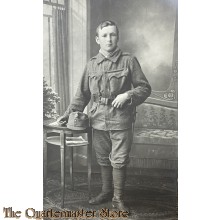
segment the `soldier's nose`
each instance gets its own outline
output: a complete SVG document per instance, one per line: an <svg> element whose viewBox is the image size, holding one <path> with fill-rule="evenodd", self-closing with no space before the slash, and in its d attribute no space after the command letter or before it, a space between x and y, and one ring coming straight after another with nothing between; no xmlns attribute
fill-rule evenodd
<svg viewBox="0 0 220 220"><path fill-rule="evenodd" d="M109 36L107 36L107 41L111 41L111 37Z"/></svg>

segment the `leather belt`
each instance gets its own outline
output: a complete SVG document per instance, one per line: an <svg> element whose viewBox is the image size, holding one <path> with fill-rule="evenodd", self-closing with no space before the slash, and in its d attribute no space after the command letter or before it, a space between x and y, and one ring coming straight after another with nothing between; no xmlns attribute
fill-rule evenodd
<svg viewBox="0 0 220 220"><path fill-rule="evenodd" d="M104 105L111 105L113 100L115 99L112 98L106 98L99 96L101 97L95 96L93 98L94 102Z"/></svg>

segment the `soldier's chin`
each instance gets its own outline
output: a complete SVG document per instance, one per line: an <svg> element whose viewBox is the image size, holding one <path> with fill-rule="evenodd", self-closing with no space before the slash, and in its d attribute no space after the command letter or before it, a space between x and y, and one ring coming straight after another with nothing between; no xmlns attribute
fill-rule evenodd
<svg viewBox="0 0 220 220"><path fill-rule="evenodd" d="M107 50L109 52L113 52L114 51L116 47L107 47L106 51Z"/></svg>

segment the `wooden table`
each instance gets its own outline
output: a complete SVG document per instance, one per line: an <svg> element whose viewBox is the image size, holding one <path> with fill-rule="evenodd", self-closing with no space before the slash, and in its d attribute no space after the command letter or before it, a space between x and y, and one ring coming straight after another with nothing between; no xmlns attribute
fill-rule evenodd
<svg viewBox="0 0 220 220"><path fill-rule="evenodd" d="M60 146L60 150L61 170L61 194L62 196L61 201L61 205L62 209L64 207L65 189L65 155L66 149L68 146L66 143L66 136L69 135L81 134L86 133L87 135L88 140L87 149L87 154L88 174L88 187L89 197L90 199L91 191L91 167L92 147L92 128L88 128L84 130L72 130L62 126L52 126L48 124L52 122L50 121L45 121L43 125L44 131L43 140L44 138L43 150L43 154L44 164L43 168L44 188L44 198L46 195L46 190L47 170L47 143L51 143L47 139L47 134L52 132L60 135L60 142L61 143L55 144ZM70 170L71 180L73 184L73 154L72 150L73 148L71 146L71 155L70 161L71 163Z"/></svg>

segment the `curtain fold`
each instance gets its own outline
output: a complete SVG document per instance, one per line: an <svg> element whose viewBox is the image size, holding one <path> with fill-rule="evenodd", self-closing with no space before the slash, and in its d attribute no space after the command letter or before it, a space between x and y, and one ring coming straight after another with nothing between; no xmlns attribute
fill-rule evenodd
<svg viewBox="0 0 220 220"><path fill-rule="evenodd" d="M70 102L69 97L69 86L68 65L68 57L67 36L67 13L65 9L63 8L58 8L53 7L53 9L52 13L53 19L54 43L54 50L55 60L54 64L55 76L55 90L58 94L60 98L60 103L58 103L57 107L57 111L59 115L62 115L65 111Z"/></svg>

